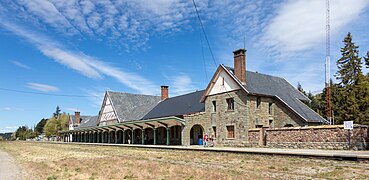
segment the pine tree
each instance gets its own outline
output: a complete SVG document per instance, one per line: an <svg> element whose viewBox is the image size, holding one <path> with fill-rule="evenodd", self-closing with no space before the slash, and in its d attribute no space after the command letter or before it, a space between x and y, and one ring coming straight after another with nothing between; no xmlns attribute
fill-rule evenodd
<svg viewBox="0 0 369 180"><path fill-rule="evenodd" d="M346 121L353 120L355 124L362 122L361 118L364 116L361 110L361 106L363 95L361 92L363 80L362 67L362 63L361 59L358 55L359 51L357 46L352 42L352 37L350 31L343 41L345 46L341 49L342 57L337 61L338 71L336 74L336 78L340 81L337 87L337 91L339 99L337 101L338 106L336 107L338 112L336 117L340 121Z"/></svg>
<svg viewBox="0 0 369 180"><path fill-rule="evenodd" d="M339 83L345 87L351 85L357 84L359 79L359 76L362 75L362 64L361 59L358 55L359 51L358 50L359 47L355 45L352 41L352 37L350 31L347 36L345 38L343 42L344 42L344 46L345 47L341 48L342 57L337 61L338 71L335 78L342 81Z"/></svg>
<svg viewBox="0 0 369 180"><path fill-rule="evenodd" d="M364 58L365 64L367 69L368 67L369 69L369 51L367 51L366 56ZM369 74L368 75L369 77Z"/></svg>
<svg viewBox="0 0 369 180"><path fill-rule="evenodd" d="M57 106L56 109L55 113L53 113L53 116L56 120L60 114L61 110L59 106Z"/></svg>

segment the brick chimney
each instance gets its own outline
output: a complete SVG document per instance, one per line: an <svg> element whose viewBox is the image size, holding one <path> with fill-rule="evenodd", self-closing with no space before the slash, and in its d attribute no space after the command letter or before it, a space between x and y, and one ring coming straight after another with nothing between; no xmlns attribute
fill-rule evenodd
<svg viewBox="0 0 369 180"><path fill-rule="evenodd" d="M236 77L240 80L243 85L246 85L246 54L246 50L242 48L243 49L239 49L233 52L234 54L234 73Z"/></svg>
<svg viewBox="0 0 369 180"><path fill-rule="evenodd" d="M80 123L80 112L77 112L76 110L75 115L75 125L79 125Z"/></svg>
<svg viewBox="0 0 369 180"><path fill-rule="evenodd" d="M168 98L169 97L168 94L168 87L170 86L161 86L161 100L164 100Z"/></svg>

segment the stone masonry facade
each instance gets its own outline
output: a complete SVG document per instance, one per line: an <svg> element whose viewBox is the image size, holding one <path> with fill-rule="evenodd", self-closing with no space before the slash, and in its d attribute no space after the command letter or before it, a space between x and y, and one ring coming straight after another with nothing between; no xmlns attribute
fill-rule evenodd
<svg viewBox="0 0 369 180"><path fill-rule="evenodd" d="M191 128L196 125L201 125L203 129L204 133L212 134L216 135L216 142L218 146L249 146L254 143L250 142L249 133L249 129L258 127L279 128L289 125L295 127L307 125L302 119L294 114L284 106L273 98L269 97L259 97L261 105L257 106L257 96L248 95L242 90L233 91L208 96L205 101L205 112L198 113L190 115L185 115L186 124L182 129L182 145L190 145L190 136ZM228 110L227 98L234 98L234 110ZM233 125L234 133L234 138L229 138L227 127L229 127ZM216 108L215 110L213 102L215 102Z"/></svg>
<svg viewBox="0 0 369 180"><path fill-rule="evenodd" d="M323 126L293 127L291 128L275 128L271 129L259 128L249 130L249 142L255 146L267 147L280 148L298 148L321 149L345 149L364 150L369 149L369 127L362 125L355 125L353 130L351 130L350 135L350 146L348 140L348 130L344 130L343 125L325 125Z"/></svg>

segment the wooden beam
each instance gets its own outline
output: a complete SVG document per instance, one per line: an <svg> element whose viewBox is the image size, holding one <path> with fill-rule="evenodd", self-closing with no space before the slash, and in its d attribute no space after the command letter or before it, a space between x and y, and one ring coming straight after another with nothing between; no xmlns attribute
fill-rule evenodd
<svg viewBox="0 0 369 180"><path fill-rule="evenodd" d="M144 123L147 125L151 127L151 128L155 128L155 125L153 125L149 123Z"/></svg>
<svg viewBox="0 0 369 180"><path fill-rule="evenodd" d="M132 124L140 128L140 129L144 129L142 128L144 127L136 124Z"/></svg>
<svg viewBox="0 0 369 180"><path fill-rule="evenodd" d="M158 121L156 122L166 127L168 127L168 124Z"/></svg>

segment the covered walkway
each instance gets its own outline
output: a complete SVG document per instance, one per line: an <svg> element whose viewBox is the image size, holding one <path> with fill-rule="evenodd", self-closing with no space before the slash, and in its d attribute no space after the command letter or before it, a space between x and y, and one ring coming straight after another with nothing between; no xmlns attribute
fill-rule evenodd
<svg viewBox="0 0 369 180"><path fill-rule="evenodd" d="M63 142L97 143L131 144L147 144L158 145L156 144L165 145L181 145L181 133L182 129L185 124L185 120L177 117L172 116L172 117L159 118L155 119L134 121L130 121L111 125L90 127L86 128L79 128L74 130L62 131L60 133Z"/></svg>

